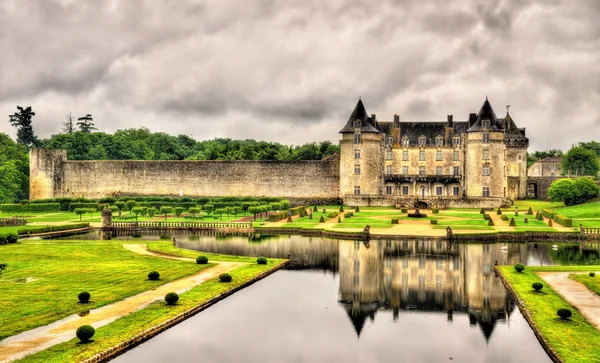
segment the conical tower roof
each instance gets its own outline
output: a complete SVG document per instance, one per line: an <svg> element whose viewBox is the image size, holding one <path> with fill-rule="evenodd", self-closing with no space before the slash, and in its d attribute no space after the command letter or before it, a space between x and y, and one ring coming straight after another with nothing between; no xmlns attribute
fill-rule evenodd
<svg viewBox="0 0 600 363"><path fill-rule="evenodd" d="M487 97L486 98L482 106L477 115L476 120L472 126L466 132L475 132L482 131L482 120L486 119L490 120L490 126L489 131L503 131L502 126L498 124L498 119Z"/></svg>
<svg viewBox="0 0 600 363"><path fill-rule="evenodd" d="M355 107L346 124L342 130L340 130L340 133L354 133L354 121L360 121L360 127L362 133L380 133L384 130L380 126L369 117L367 112L361 99L359 98L358 102Z"/></svg>

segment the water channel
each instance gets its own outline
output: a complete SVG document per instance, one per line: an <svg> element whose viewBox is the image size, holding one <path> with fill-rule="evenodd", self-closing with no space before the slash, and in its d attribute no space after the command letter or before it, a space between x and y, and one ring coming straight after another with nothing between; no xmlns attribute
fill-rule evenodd
<svg viewBox="0 0 600 363"><path fill-rule="evenodd" d="M596 248L590 250L571 244L454 244L438 241L413 240L347 241L315 237L287 236L238 237L174 235L178 247L223 254L291 258L290 269L279 271L118 357L115 362L429 362L551 362L493 269L494 263L540 265L597 262L600 254Z"/></svg>

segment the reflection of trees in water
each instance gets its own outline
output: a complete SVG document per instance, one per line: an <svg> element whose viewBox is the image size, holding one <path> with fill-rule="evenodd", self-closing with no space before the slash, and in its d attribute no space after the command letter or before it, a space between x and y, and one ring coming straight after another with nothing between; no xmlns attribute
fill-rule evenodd
<svg viewBox="0 0 600 363"><path fill-rule="evenodd" d="M550 253L552 260L563 265L595 265L600 263L600 251L595 247L588 248L585 244L578 244L574 245L559 246L556 250L551 250Z"/></svg>

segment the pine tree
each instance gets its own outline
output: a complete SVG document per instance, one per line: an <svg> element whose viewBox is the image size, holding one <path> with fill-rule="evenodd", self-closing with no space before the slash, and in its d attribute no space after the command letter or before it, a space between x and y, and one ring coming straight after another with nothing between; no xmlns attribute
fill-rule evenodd
<svg viewBox="0 0 600 363"><path fill-rule="evenodd" d="M39 139L35 136L32 125L32 118L35 114L30 106L26 108L21 107L17 106L18 111L11 115L9 115L9 121L11 125L17 128L17 142L26 146L29 148L39 145Z"/></svg>
<svg viewBox="0 0 600 363"><path fill-rule="evenodd" d="M77 124L80 130L81 131L85 133L90 133L94 130L98 130L97 129L94 125L92 115L90 114L85 114L87 115L79 118Z"/></svg>

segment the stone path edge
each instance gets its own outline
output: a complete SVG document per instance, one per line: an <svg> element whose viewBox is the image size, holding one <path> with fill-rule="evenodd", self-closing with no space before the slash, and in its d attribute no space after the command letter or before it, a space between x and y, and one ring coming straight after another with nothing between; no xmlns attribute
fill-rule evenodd
<svg viewBox="0 0 600 363"><path fill-rule="evenodd" d="M496 266L494 266L494 270L497 276L499 276L502 282L505 287L510 293L516 302L519 309L521 313L524 317L533 331L536 337L552 361L556 363L564 363L550 346L546 338L542 335L534 321L529 311L526 307L524 303L515 291Z"/></svg>
<svg viewBox="0 0 600 363"><path fill-rule="evenodd" d="M287 266L290 261L286 261L260 274L240 285L217 296L178 315L172 318L146 330L130 339L108 349L85 360L80 363L97 363L106 362L126 352L172 327L206 309L229 296L263 279L273 273Z"/></svg>

